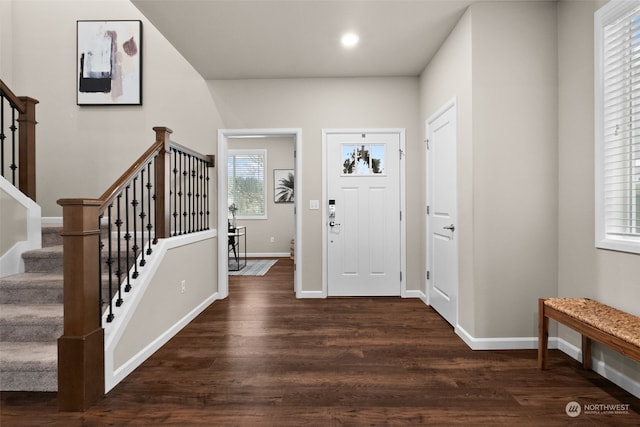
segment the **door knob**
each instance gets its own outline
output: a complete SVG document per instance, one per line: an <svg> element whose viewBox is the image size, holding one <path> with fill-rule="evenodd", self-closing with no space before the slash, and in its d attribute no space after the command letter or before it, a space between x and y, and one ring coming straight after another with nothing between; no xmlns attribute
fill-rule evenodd
<svg viewBox="0 0 640 427"><path fill-rule="evenodd" d="M452 232L455 231L455 227L452 223L450 226L443 227L443 229L446 229L452 231Z"/></svg>

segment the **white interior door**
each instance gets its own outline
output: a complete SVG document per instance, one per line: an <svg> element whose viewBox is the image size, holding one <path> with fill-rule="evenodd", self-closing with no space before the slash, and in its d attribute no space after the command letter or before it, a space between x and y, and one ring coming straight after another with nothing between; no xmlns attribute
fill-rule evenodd
<svg viewBox="0 0 640 427"><path fill-rule="evenodd" d="M427 241L427 284L429 304L445 318L451 325L456 326L457 318L458 285L457 218L456 212L457 202L456 173L456 106L454 102L448 104L438 113L427 120L426 130L427 140Z"/></svg>
<svg viewBox="0 0 640 427"><path fill-rule="evenodd" d="M330 133L326 135L327 223L327 292L329 296L399 296L401 292L401 249L400 154L400 133L366 133Z"/></svg>

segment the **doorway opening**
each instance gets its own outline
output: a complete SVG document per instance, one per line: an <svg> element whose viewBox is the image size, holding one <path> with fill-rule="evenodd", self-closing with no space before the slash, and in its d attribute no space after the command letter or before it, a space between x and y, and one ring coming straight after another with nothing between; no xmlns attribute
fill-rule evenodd
<svg viewBox="0 0 640 427"><path fill-rule="evenodd" d="M293 242L286 242L293 254L294 270L294 277L293 284L296 297L300 297L300 288L301 268L298 260L301 259L302 237L300 231L301 227L300 208L302 167L301 166L301 129L281 129L221 129L218 133L218 172L217 176L218 196L217 204L218 244L218 292L221 298L226 298L229 294L228 282L229 262L229 250L227 234L229 223L229 191L228 179L230 171L227 161L230 155L230 151L240 147L257 146L269 147L270 142L274 143L275 148L275 141L293 141L293 170L288 167L275 168L268 165L266 172L269 183L281 178L278 174L291 172L293 176L297 178L293 189L293 215L294 221ZM277 184L266 186L264 216L268 216L268 209L273 210L272 214L283 206L267 206L272 202L278 204L277 199L282 200L281 191L276 193ZM261 256L275 255L265 249L259 250ZM269 233L263 229L260 233ZM251 233L247 228L246 233ZM279 250L276 255L281 254Z"/></svg>

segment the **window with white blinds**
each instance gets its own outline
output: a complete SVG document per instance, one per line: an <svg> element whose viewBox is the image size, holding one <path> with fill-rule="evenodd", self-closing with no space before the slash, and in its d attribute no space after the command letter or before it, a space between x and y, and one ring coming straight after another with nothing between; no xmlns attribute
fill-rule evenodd
<svg viewBox="0 0 640 427"><path fill-rule="evenodd" d="M595 79L596 125L595 130L596 154L596 246L600 248L640 253L640 1L611 1L595 13Z"/></svg>
<svg viewBox="0 0 640 427"><path fill-rule="evenodd" d="M266 161L266 150L228 150L228 206L234 205L236 209L236 218L245 219L265 219L267 214L266 209L266 181L265 177Z"/></svg>

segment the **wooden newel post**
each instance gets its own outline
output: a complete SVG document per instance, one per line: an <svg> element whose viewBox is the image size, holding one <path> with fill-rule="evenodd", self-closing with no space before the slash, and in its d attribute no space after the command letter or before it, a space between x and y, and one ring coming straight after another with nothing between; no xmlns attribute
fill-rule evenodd
<svg viewBox="0 0 640 427"><path fill-rule="evenodd" d="M100 235L99 212L102 201L92 199L62 199L57 201L63 208L63 229L62 233L64 254L64 331L58 342L58 403L61 411L84 411L104 396L105 388L104 365L104 331L101 325L101 313L99 297L99 261L98 252Z"/></svg>
<svg viewBox="0 0 640 427"><path fill-rule="evenodd" d="M18 172L19 184L19 190L36 202L36 105L39 101L29 97L18 97L25 107L25 111L20 113L17 120L19 124L19 152L18 156L19 164Z"/></svg>
<svg viewBox="0 0 640 427"><path fill-rule="evenodd" d="M162 147L157 156L154 163L154 172L156 203L155 223L156 229L156 238L166 238L170 237L171 228L170 227L170 197L169 193L170 189L170 135L174 132L166 127L154 127L153 129L156 133L156 143L162 143Z"/></svg>

